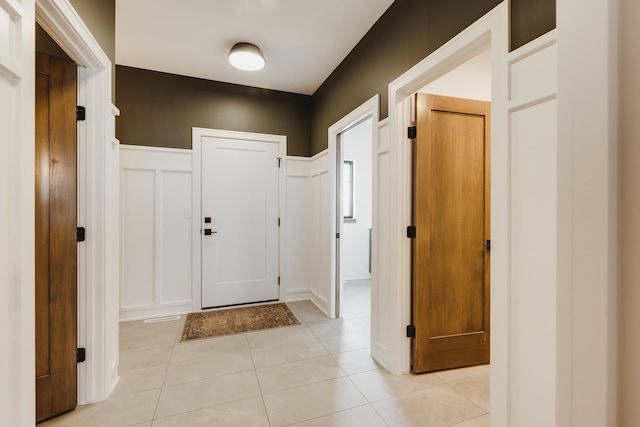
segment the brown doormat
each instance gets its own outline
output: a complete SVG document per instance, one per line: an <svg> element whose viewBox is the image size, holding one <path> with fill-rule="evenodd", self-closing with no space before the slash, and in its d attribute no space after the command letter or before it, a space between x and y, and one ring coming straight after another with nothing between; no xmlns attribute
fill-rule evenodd
<svg viewBox="0 0 640 427"><path fill-rule="evenodd" d="M285 303L273 304L229 309L207 312L191 313L187 315L181 339L183 341L249 332L295 325L299 325L300 323Z"/></svg>

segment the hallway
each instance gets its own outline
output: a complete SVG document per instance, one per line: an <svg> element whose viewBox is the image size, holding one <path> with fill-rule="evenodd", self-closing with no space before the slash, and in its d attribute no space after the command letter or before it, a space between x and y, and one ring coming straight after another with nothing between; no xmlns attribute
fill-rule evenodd
<svg viewBox="0 0 640 427"><path fill-rule="evenodd" d="M387 426L445 426L474 427L489 426L489 366L482 366L422 375L392 376L369 357L370 319L367 299L368 281L354 281L344 285L343 309L344 319L329 319L308 300L288 304L302 323L298 326L183 343L178 342L182 320L157 323L125 322L120 324L120 381L110 399L99 404L78 407L76 411L42 424L43 427L108 426L157 427L180 426Z"/></svg>

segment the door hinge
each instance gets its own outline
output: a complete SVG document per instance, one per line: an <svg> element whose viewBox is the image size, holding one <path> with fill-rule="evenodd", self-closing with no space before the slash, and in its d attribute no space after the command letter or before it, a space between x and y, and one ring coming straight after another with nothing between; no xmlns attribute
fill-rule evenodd
<svg viewBox="0 0 640 427"><path fill-rule="evenodd" d="M281 166L282 158L279 157L277 158L278 162L278 168L282 167Z"/></svg>
<svg viewBox="0 0 640 427"><path fill-rule="evenodd" d="M489 252L491 249L491 240L486 240L486 242L484 246Z"/></svg>
<svg viewBox="0 0 640 427"><path fill-rule="evenodd" d="M417 136L417 127L415 126L410 126L412 127L408 127L408 138L411 139L415 139Z"/></svg>
<svg viewBox="0 0 640 427"><path fill-rule="evenodd" d="M416 329L414 325L407 325L406 330L406 336L409 338L416 338Z"/></svg>
<svg viewBox="0 0 640 427"><path fill-rule="evenodd" d="M76 109L76 120L79 121L85 121L86 119L86 108L83 106L77 106Z"/></svg>
<svg viewBox="0 0 640 427"><path fill-rule="evenodd" d="M339 239L340 237L340 233L336 233L336 238Z"/></svg>
<svg viewBox="0 0 640 427"><path fill-rule="evenodd" d="M279 228L281 225L281 218L280 219L279 217L277 222Z"/></svg>
<svg viewBox="0 0 640 427"><path fill-rule="evenodd" d="M76 238L77 242L84 242L86 239L86 232L85 227L77 227L76 234Z"/></svg>
<svg viewBox="0 0 640 427"><path fill-rule="evenodd" d="M281 283L281 279L279 275L277 281L278 285L282 284Z"/></svg>
<svg viewBox="0 0 640 427"><path fill-rule="evenodd" d="M416 238L416 227L414 226L408 226L407 229L407 237L410 238Z"/></svg>
<svg viewBox="0 0 640 427"><path fill-rule="evenodd" d="M86 358L86 349L84 348L77 348L76 353L76 362L79 363L85 362Z"/></svg>

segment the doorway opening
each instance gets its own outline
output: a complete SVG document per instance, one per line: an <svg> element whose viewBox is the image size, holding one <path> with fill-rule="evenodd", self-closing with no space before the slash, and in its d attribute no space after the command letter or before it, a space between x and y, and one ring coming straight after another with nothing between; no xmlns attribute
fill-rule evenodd
<svg viewBox="0 0 640 427"><path fill-rule="evenodd" d="M337 226L336 251L337 274L336 279L336 317L369 318L371 314L371 270L372 200L372 182L373 121L370 114L337 135L336 221Z"/></svg>

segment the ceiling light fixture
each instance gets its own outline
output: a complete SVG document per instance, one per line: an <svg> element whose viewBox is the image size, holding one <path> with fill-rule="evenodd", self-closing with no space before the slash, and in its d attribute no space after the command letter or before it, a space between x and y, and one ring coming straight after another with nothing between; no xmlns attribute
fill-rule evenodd
<svg viewBox="0 0 640 427"><path fill-rule="evenodd" d="M265 65L266 61L258 47L252 44L242 42L244 43L238 43L234 45L229 53L228 60L236 68L247 71L256 71L262 69Z"/></svg>

